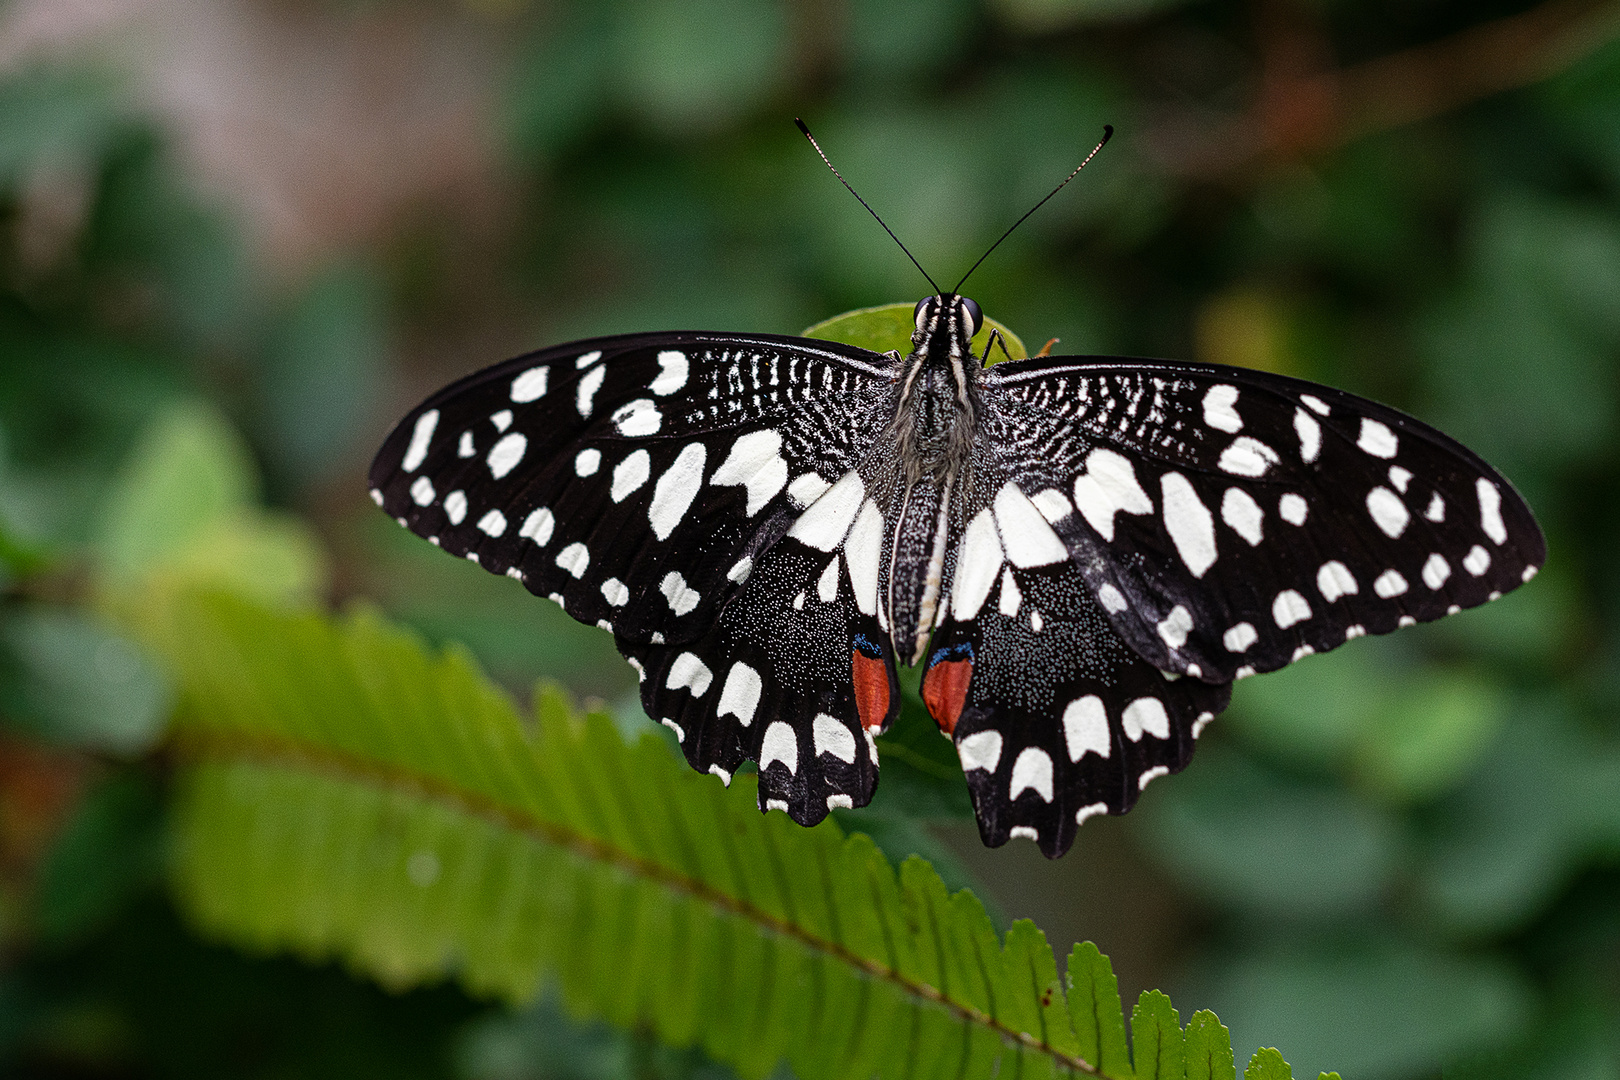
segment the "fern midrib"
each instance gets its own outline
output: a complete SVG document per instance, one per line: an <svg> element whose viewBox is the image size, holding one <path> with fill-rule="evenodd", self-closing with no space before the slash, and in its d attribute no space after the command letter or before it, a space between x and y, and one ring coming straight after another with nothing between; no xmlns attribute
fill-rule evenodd
<svg viewBox="0 0 1620 1080"><path fill-rule="evenodd" d="M171 743L178 758L190 761L248 762L273 765L294 765L335 775L347 781L369 784L387 791L409 790L466 814L619 869L743 919L899 988L902 992L940 1006L967 1023L979 1025L1010 1041L1051 1058L1057 1064L1072 1071L1100 1077L1104 1075L1084 1059L1065 1053L1030 1034L1016 1030L975 1007L951 999L931 985L917 981L745 901L588 835L541 819L435 777L373 761L327 747L302 741L240 732L200 731L194 728L178 734Z"/></svg>

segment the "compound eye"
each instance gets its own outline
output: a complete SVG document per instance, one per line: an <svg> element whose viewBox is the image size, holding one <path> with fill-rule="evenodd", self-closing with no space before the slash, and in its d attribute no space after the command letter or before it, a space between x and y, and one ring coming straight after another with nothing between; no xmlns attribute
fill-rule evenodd
<svg viewBox="0 0 1620 1080"><path fill-rule="evenodd" d="M914 317L917 330L924 330L924 325L928 316L929 306L933 298L926 297L917 303L914 312Z"/></svg>
<svg viewBox="0 0 1620 1080"><path fill-rule="evenodd" d="M972 338L983 324L983 316L980 307L974 300L964 297L960 301L963 312L963 318L965 337Z"/></svg>

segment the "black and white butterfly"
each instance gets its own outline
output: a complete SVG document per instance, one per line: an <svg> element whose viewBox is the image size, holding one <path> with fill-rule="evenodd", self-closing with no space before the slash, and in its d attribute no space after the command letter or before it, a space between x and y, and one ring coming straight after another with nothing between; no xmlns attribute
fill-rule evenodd
<svg viewBox="0 0 1620 1080"><path fill-rule="evenodd" d="M1056 356L982 366L968 346L983 317L974 301L947 292L920 301L909 356L786 336L689 332L624 335L560 345L483 370L437 393L408 415L387 439L370 470L373 499L405 527L609 631L639 673L646 711L674 731L692 767L726 779L748 758L759 763L759 803L807 825L871 799L879 776L876 742L900 708L896 664L923 664L923 701L958 750L986 844L1022 835L1060 856L1088 816L1127 812L1150 780L1185 767L1201 730L1228 702L1232 681L1370 635L1477 606L1527 581L1545 560L1544 540L1527 506L1503 478L1463 446L1400 412L1319 385L1255 371L1161 360Z"/></svg>

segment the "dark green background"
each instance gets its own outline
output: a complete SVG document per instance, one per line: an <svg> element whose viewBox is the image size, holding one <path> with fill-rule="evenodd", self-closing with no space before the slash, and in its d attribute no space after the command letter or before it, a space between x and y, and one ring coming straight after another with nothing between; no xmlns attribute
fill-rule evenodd
<svg viewBox="0 0 1620 1080"><path fill-rule="evenodd" d="M871 831L894 859L920 849L1008 917L1034 916L1060 949L1088 937L1112 956L1127 997L1156 984L1229 1023L1241 1062L1260 1044L1279 1046L1301 1075L1599 1077L1620 1075L1620 386L1620 17L1605 5L1327 0L813 0L411 3L238 0L213 6L246 24L247 58L308 89L295 131L220 110L214 132L258 144L311 207L299 246L265 223L263 192L198 151L193 111L143 91L167 62L148 22L9 56L0 73L0 1023L0 1071L24 1076L446 1076L483 1078L724 1075L702 1060L566 1020L548 1003L511 1017L444 987L393 997L334 970L235 954L191 937L163 891L166 679L90 611L88 576L111 573L144 522L118 498L161 416L248 448L198 489L261 493L331 602L370 598L436 640L463 640L517 692L543 674L615 704L629 730L645 723L607 636L396 529L364 499L364 467L391 420L440 383L516 352L588 334L678 328L792 332L842 310L922 295L919 275L823 168L790 123L802 114L836 162L936 277L952 280L1115 124L1115 142L975 274L969 293L1032 346L1243 363L1318 380L1403 407L1469 443L1520 486L1548 532L1549 563L1533 585L1484 610L1347 649L1241 685L1185 775L1155 786L1129 818L1090 822L1066 859L1049 865L1027 844L982 850L957 787L887 758L888 805L845 822ZM346 144L342 65L396 72L363 102L382 116L436 104L398 100L398 86L474 87L427 138L382 124L369 159Z"/></svg>

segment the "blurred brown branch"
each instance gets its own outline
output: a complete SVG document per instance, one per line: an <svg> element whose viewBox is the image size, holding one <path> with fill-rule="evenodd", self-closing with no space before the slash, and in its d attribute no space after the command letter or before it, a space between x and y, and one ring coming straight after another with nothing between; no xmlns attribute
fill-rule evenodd
<svg viewBox="0 0 1620 1080"><path fill-rule="evenodd" d="M1256 20L1262 55L1259 88L1250 112L1223 123L1192 125L1184 118L1167 121L1147 136L1150 150L1176 172L1229 177L1339 147L1369 134L1435 117L1504 90L1530 85L1564 70L1620 34L1620 4L1612 0L1549 0L1525 12L1472 27L1440 40L1353 65L1336 67L1327 35L1298 4L1264 4Z"/></svg>

